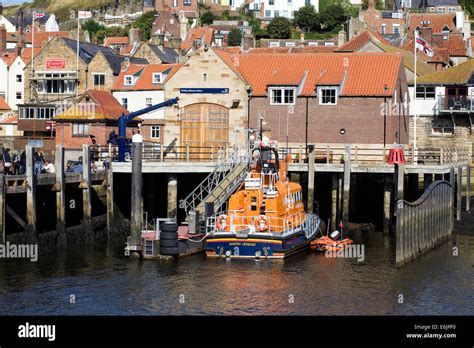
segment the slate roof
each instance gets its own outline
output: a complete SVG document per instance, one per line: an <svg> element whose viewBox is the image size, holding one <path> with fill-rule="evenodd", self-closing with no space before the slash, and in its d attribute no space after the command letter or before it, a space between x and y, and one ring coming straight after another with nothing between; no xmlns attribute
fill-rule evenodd
<svg viewBox="0 0 474 348"><path fill-rule="evenodd" d="M150 49L157 55L164 64L172 64L177 62L177 57L178 59L179 55L174 49L160 46L158 45L153 45L149 44Z"/></svg>
<svg viewBox="0 0 474 348"><path fill-rule="evenodd" d="M459 1L457 0L426 0L426 7L447 6L457 6L459 5ZM411 8L422 8L423 6L423 0L411 0L412 4ZM399 1L395 1L395 7L398 9L402 9L402 8Z"/></svg>

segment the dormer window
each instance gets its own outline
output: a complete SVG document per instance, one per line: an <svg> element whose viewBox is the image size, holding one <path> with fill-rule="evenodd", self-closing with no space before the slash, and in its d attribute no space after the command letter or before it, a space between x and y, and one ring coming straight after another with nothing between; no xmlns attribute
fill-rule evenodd
<svg viewBox="0 0 474 348"><path fill-rule="evenodd" d="M442 33L447 34L451 32L451 28L450 30L449 26L444 26L442 30Z"/></svg>
<svg viewBox="0 0 474 348"><path fill-rule="evenodd" d="M296 88L292 87L273 87L269 89L270 97L270 104L273 105L295 105Z"/></svg>
<svg viewBox="0 0 474 348"><path fill-rule="evenodd" d="M131 75L125 75L124 78L124 85L127 86L131 86L133 83L133 76Z"/></svg>
<svg viewBox="0 0 474 348"><path fill-rule="evenodd" d="M155 84L160 84L162 81L162 74L160 73L153 73L152 78L152 83Z"/></svg>
<svg viewBox="0 0 474 348"><path fill-rule="evenodd" d="M319 100L319 104L322 105L336 105L337 103L337 88L333 87L324 87L318 89L319 91L319 96L318 94Z"/></svg>

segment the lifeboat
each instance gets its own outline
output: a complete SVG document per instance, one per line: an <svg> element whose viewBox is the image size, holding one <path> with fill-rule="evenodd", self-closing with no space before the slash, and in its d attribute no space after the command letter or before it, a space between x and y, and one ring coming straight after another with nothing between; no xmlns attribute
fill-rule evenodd
<svg viewBox="0 0 474 348"><path fill-rule="evenodd" d="M302 189L300 185L289 180L287 173L287 166L288 158L280 159L276 143L264 137L263 140L257 141L249 157L249 163L246 175L238 188L229 198L227 211L222 211L217 214L206 219L206 241L205 249L207 257L281 259L307 249L320 230L320 218L315 214L306 212L303 200Z"/></svg>

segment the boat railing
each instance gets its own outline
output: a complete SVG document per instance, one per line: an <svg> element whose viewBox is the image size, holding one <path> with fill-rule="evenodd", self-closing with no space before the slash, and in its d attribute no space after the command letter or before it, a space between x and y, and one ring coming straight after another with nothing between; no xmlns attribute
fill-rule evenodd
<svg viewBox="0 0 474 348"><path fill-rule="evenodd" d="M264 187L275 188L276 184L279 179L279 173L265 173L261 172L259 173L249 172L244 180L246 189L258 189Z"/></svg>
<svg viewBox="0 0 474 348"><path fill-rule="evenodd" d="M228 216L224 214L211 216L206 219L206 232L210 233L217 230L223 232L235 233L240 231L249 230L249 233L282 233L286 231L293 232L297 229L305 228L307 223L309 223L305 213L299 213L290 215L284 218L279 217L265 216L266 221L264 229L259 226L259 220L263 216L247 216L236 214L231 211ZM217 226L218 219L224 220L224 223L220 222L220 226Z"/></svg>

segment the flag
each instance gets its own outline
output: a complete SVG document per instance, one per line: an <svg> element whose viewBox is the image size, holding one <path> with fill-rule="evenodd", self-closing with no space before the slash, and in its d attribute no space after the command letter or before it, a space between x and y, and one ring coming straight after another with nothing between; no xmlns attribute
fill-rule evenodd
<svg viewBox="0 0 474 348"><path fill-rule="evenodd" d="M34 11L33 14L33 19L36 20L43 18L46 15L44 11Z"/></svg>
<svg viewBox="0 0 474 348"><path fill-rule="evenodd" d="M90 11L78 11L78 18L80 19L84 19L91 18L92 16L92 12Z"/></svg>
<svg viewBox="0 0 474 348"><path fill-rule="evenodd" d="M417 49L424 52L428 57L433 57L433 51L429 44L423 39L420 37L419 36L418 31L415 30L415 49Z"/></svg>

